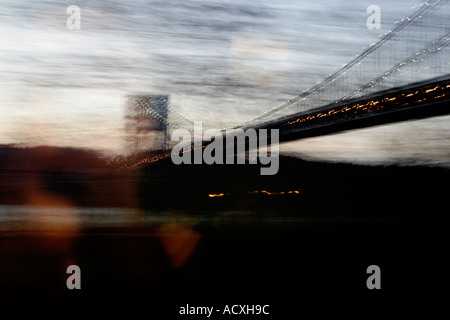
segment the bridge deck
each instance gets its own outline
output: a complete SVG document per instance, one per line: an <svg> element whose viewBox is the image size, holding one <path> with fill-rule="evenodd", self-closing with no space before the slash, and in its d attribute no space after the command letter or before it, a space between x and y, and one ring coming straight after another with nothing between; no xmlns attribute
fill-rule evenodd
<svg viewBox="0 0 450 320"><path fill-rule="evenodd" d="M348 130L414 119L420 119L435 116L450 114L450 78L446 77L426 82L389 90L352 100L344 104L329 105L306 112L299 113L270 122L259 125L256 129L279 129L280 141L286 141L328 134Z"/></svg>

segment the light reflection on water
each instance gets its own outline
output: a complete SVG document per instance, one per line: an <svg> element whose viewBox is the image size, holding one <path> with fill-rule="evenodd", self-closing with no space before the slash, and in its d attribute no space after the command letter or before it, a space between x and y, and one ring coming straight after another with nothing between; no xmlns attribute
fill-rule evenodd
<svg viewBox="0 0 450 320"><path fill-rule="evenodd" d="M294 221L311 221L311 219L303 217L293 216L286 217L274 215L262 217L255 212L247 211L240 211L209 213L190 215L181 212L169 211L171 212L157 213L125 208L104 208L82 207L68 208L48 207L24 205L0 205L0 232L12 232L45 230L42 229L42 223L46 223L53 228L63 225L71 224L75 225L80 224L83 229L87 230L91 228L149 227L151 228L174 223L190 227L205 223L209 225L216 225L256 223L286 223Z"/></svg>
<svg viewBox="0 0 450 320"><path fill-rule="evenodd" d="M48 207L24 205L0 205L0 231L35 231L40 228L41 223L45 223L49 226L57 227L66 224L80 224L85 227L116 226L123 226L144 223L138 211L124 208L68 208ZM77 213L75 215L71 214L73 212Z"/></svg>
<svg viewBox="0 0 450 320"><path fill-rule="evenodd" d="M60 234L60 236L71 236L70 231L83 232L109 230L113 232L127 232L127 229L137 231L132 228L143 228L151 233L156 230L159 234L165 230L165 226L177 225L192 228L199 226L218 227L249 226L256 227L264 225L287 226L292 223L300 224L317 223L335 223L351 221L368 221L364 216L346 216L345 214L335 215L328 213L318 213L314 215L286 215L281 212L275 212L263 215L254 211L221 211L192 214L177 211L155 212L127 208L87 207L77 207L65 208L22 205L0 205L0 233L8 233L23 232L32 234L41 232L44 234L51 233L63 226L63 231L69 231L67 234ZM382 216L376 218L370 217L371 221L383 220Z"/></svg>

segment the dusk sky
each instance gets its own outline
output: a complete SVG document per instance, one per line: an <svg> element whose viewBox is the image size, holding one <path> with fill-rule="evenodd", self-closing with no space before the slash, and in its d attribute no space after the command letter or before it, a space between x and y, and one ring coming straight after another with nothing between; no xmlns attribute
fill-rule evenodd
<svg viewBox="0 0 450 320"><path fill-rule="evenodd" d="M84 147L120 152L126 148L124 137L124 107L127 94L170 94L171 109L193 121L203 121L206 127L225 127L242 123L290 99L337 69L393 27L393 23L411 14L420 1L332 1L328 0L308 1L291 0L281 1L234 1L228 0L206 1L24 1L16 2L1 0L0 18L0 144L50 145ZM409 123L397 124L290 143L282 146L280 151L305 157L373 163L384 162L450 164L450 137L449 116ZM381 10L381 30L369 30L365 24L369 15L366 11L369 5L378 5ZM69 5L77 5L81 10L80 30L69 30L65 22L71 15L65 12Z"/></svg>

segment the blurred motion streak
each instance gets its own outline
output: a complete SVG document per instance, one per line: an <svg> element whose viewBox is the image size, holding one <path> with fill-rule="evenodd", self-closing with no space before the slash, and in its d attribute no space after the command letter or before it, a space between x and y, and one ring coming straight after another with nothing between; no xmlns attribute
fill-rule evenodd
<svg viewBox="0 0 450 320"><path fill-rule="evenodd" d="M275 195L285 195L300 194L300 192L296 190L284 191L276 192L272 192L265 190L256 190L252 191L249 191L246 193L251 194L255 194L270 195L268 196ZM219 198L230 195L230 193L219 193L217 194L208 194L208 197L211 198Z"/></svg>

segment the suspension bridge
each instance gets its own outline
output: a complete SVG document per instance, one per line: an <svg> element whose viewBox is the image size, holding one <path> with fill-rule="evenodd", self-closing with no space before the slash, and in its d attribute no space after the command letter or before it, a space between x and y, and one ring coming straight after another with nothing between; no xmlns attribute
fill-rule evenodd
<svg viewBox="0 0 450 320"><path fill-rule="evenodd" d="M286 141L383 124L450 114L450 0L437 0L433 2L425 2L417 6L413 14L393 23L391 30L379 36L379 40L366 47L346 64L323 78L323 80L302 92L288 101L242 123L232 124L219 129L225 134L227 129L279 129L280 141ZM169 106L169 118L163 117L154 110L149 110L148 115L159 121L164 121L172 128L185 128L192 131L194 122ZM140 163L154 162L150 158Z"/></svg>

